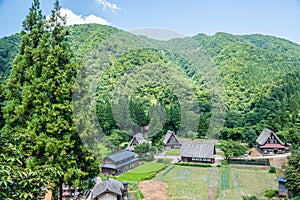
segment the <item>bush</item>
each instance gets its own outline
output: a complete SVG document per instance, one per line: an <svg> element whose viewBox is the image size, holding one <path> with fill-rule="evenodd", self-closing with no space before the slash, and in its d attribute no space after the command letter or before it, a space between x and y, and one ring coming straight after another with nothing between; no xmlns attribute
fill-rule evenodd
<svg viewBox="0 0 300 200"><path fill-rule="evenodd" d="M154 155L144 155L146 156L142 156L139 158L143 161L150 162L154 160Z"/></svg>
<svg viewBox="0 0 300 200"><path fill-rule="evenodd" d="M136 181L128 181L128 190L133 191L137 189L138 187L138 182Z"/></svg>
<svg viewBox="0 0 300 200"><path fill-rule="evenodd" d="M172 159L164 158L159 158L155 161L158 163L162 163L166 165L169 165L173 160Z"/></svg>
<svg viewBox="0 0 300 200"><path fill-rule="evenodd" d="M260 200L255 196L242 196L242 200Z"/></svg>
<svg viewBox="0 0 300 200"><path fill-rule="evenodd" d="M136 195L138 200L142 200L144 197L143 193L138 189L137 188Z"/></svg>
<svg viewBox="0 0 300 200"><path fill-rule="evenodd" d="M228 161L227 160L223 160L221 164L224 165L228 165Z"/></svg>
<svg viewBox="0 0 300 200"><path fill-rule="evenodd" d="M274 167L270 167L269 169L269 173L276 173L276 168Z"/></svg>
<svg viewBox="0 0 300 200"><path fill-rule="evenodd" d="M216 167L221 167L221 164L217 164Z"/></svg>
<svg viewBox="0 0 300 200"><path fill-rule="evenodd" d="M269 189L265 191L265 196L269 198L272 198L280 192L278 190L270 189Z"/></svg>

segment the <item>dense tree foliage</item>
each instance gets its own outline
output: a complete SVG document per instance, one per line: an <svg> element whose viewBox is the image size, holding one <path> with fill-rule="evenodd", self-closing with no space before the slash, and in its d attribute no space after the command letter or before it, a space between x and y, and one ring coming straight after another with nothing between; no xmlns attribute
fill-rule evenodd
<svg viewBox="0 0 300 200"><path fill-rule="evenodd" d="M254 138L260 133L263 128L268 128L277 132L283 141L295 145L299 145L299 107L299 86L300 46L289 41L269 36L257 35L245 35L241 36L224 33L217 33L212 36L201 34L191 37L199 47L205 50L220 72L220 77L225 89L226 105L226 114L224 127L220 134L221 139L229 139L238 140L248 143L251 147L255 142ZM198 137L205 137L211 121L212 99L204 78L206 74L197 74L195 67L186 59L179 56L173 52L146 48L138 49L128 49L128 46L122 46L122 42L108 44L105 49L117 54L114 58L109 57L104 61L99 59L99 54L103 52L100 48L103 41L122 31L112 27L92 24L67 27L71 33L69 37L76 56L82 60L85 64L93 66L101 71L97 91L97 103L96 108L98 120L104 133L110 134L115 129L124 128L128 131L132 127L133 115L130 111L118 112L124 107L129 108L130 98L123 99L113 106L113 93L119 81L123 78L137 78L129 75L134 70L140 70L140 74L147 74L152 77L159 76L160 71L154 71L155 66L166 66L170 69L181 73L173 77L181 82L188 79L187 85L197 88L196 95L198 99L199 110L196 115L187 111L182 106L180 115L174 116L170 122L151 117L150 106L144 105L144 112L150 116L149 124L153 121L159 122L164 121L164 129L172 128L176 130L184 124L177 122L184 118L199 121L198 128ZM0 39L2 59L1 64L2 68L9 72L9 62L15 54L13 46L14 42L18 43L18 35ZM149 81L142 85L148 84L142 92L148 101L153 100L153 90L159 97L161 89L151 89L152 85ZM131 36L125 39L135 47L140 39L138 36ZM169 111L164 108L166 114L165 119L169 119L171 113L177 113L180 105L174 104L172 108L175 112ZM177 88L179 94L186 94L182 88ZM181 127L187 133L189 125L185 123L185 127ZM175 92L168 89L164 88L165 92ZM140 98L131 95L131 100ZM129 82L135 87L139 83ZM157 98L159 104L164 107L163 103ZM177 39L167 43L172 45ZM154 139L156 133L151 133ZM148 42L156 43L152 39ZM156 129L157 135L160 129ZM122 122L122 118L127 119ZM149 70L145 70L147 66Z"/></svg>
<svg viewBox="0 0 300 200"><path fill-rule="evenodd" d="M8 80L6 97L7 102L4 108L5 124L1 132L1 178L0 186L4 186L3 198L24 199L34 199L41 193L43 188L59 188L64 181L71 185L78 186L82 180L95 176L99 170L96 161L89 151L84 147L78 135L74 122L72 108L72 91L78 66L73 58L73 54L66 36L68 32L64 29L65 19L60 14L60 6L56 0L50 19L46 20L41 11L38 0L34 0L29 13L23 23L22 40L18 54L13 62L11 74Z"/></svg>
<svg viewBox="0 0 300 200"><path fill-rule="evenodd" d="M238 141L229 140L227 141L223 140L222 142L221 140L221 145L220 149L224 152L225 159L230 159L232 157L236 157L244 155L247 149L248 149L247 145L242 143Z"/></svg>
<svg viewBox="0 0 300 200"><path fill-rule="evenodd" d="M288 165L285 172L285 178L287 181L286 186L287 184L288 190L292 192L294 196L300 196L300 151L298 150L294 150L290 156L288 158Z"/></svg>

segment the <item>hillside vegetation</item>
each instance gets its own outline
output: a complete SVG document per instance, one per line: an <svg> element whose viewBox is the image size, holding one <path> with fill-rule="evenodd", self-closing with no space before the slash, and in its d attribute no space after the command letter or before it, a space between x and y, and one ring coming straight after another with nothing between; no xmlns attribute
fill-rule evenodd
<svg viewBox="0 0 300 200"><path fill-rule="evenodd" d="M216 138L239 140L246 142L253 146L256 137L265 127L276 131L285 142L299 143L300 113L299 93L300 53L300 46L284 39L256 34L252 35L234 35L226 33L217 33L212 36L200 34L190 38L174 39L167 42L153 40L143 37L130 34L112 27L92 24L68 26L69 36L75 56L88 73L94 73L97 78L96 88L93 94L96 103L93 107L102 130L105 135L112 135L114 131L120 129L129 134L139 131L148 130L148 136L157 143L166 130L173 130L182 136L189 137L194 134L197 138L205 137L210 131ZM17 34L12 36L0 39L0 80L6 80L10 70L12 61L17 52L21 37ZM224 127L216 130L216 126ZM186 44L187 49L181 44Z"/></svg>

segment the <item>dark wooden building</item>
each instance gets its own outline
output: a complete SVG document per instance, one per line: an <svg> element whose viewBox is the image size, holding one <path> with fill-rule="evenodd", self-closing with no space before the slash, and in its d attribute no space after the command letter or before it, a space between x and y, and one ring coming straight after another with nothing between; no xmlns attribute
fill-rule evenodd
<svg viewBox="0 0 300 200"><path fill-rule="evenodd" d="M264 129L259 136L256 141L257 147L260 152L265 155L285 153L285 149L286 149L283 143L276 134L272 131L268 129Z"/></svg>
<svg viewBox="0 0 300 200"><path fill-rule="evenodd" d="M112 179L108 179L102 182L101 182L94 186L92 194L92 200L123 200L128 199L128 184L126 183L122 183L116 180Z"/></svg>
<svg viewBox="0 0 300 200"><path fill-rule="evenodd" d="M129 151L123 151L113 154L110 155L104 158L103 163L101 168L103 174L118 175L122 173L138 166L139 164L139 158L138 158L136 153Z"/></svg>
<svg viewBox="0 0 300 200"><path fill-rule="evenodd" d="M209 163L213 164L215 161L215 156L216 152L215 148L214 143L206 142L188 142L182 144L181 153L181 160L184 162L194 162L205 163Z"/></svg>
<svg viewBox="0 0 300 200"><path fill-rule="evenodd" d="M134 151L134 146L138 144L142 144L147 142L144 138L142 134L143 133L138 133L134 135L132 139L129 143L126 149L127 150Z"/></svg>
<svg viewBox="0 0 300 200"><path fill-rule="evenodd" d="M281 176L281 178L280 176L277 180L279 185L279 196L282 197L286 197L290 196L288 194L288 189L286 188L286 184L287 180L285 179L283 179L285 178Z"/></svg>
<svg viewBox="0 0 300 200"><path fill-rule="evenodd" d="M182 144L181 143L177 137L174 132L169 130L166 134L164 138L163 143L165 147L165 150L178 149L180 149Z"/></svg>

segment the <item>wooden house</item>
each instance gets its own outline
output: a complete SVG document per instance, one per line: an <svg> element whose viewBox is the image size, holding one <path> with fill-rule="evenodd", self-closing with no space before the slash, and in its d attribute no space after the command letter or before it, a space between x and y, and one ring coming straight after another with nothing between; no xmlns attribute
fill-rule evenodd
<svg viewBox="0 0 300 200"><path fill-rule="evenodd" d="M92 200L123 200L128 199L128 194L127 183L122 183L116 180L112 179L108 179L95 185L93 189L92 196Z"/></svg>
<svg viewBox="0 0 300 200"><path fill-rule="evenodd" d="M180 149L182 144L181 143L177 137L174 132L169 130L166 134L163 140L163 143L165 147L165 150L178 149Z"/></svg>
<svg viewBox="0 0 300 200"><path fill-rule="evenodd" d="M126 150L133 151L134 151L134 146L138 144L142 144L147 142L144 138L142 134L143 133L139 133L135 134L130 142L127 147Z"/></svg>
<svg viewBox="0 0 300 200"><path fill-rule="evenodd" d="M103 174L118 175L122 173L138 166L139 164L139 158L138 158L136 153L129 151L122 151L117 153L116 153L108 156L103 159L103 163L101 169Z"/></svg>
<svg viewBox="0 0 300 200"><path fill-rule="evenodd" d="M216 150L214 144L215 143L207 142L186 142L188 143L183 143L181 149L181 160L184 162L194 162L205 163L209 163L213 164L215 162L215 158Z"/></svg>
<svg viewBox="0 0 300 200"><path fill-rule="evenodd" d="M267 155L268 154L274 154L285 153L285 149L286 149L283 143L276 134L272 131L268 129L264 129L259 136L256 141L257 147L259 151L263 154Z"/></svg>

